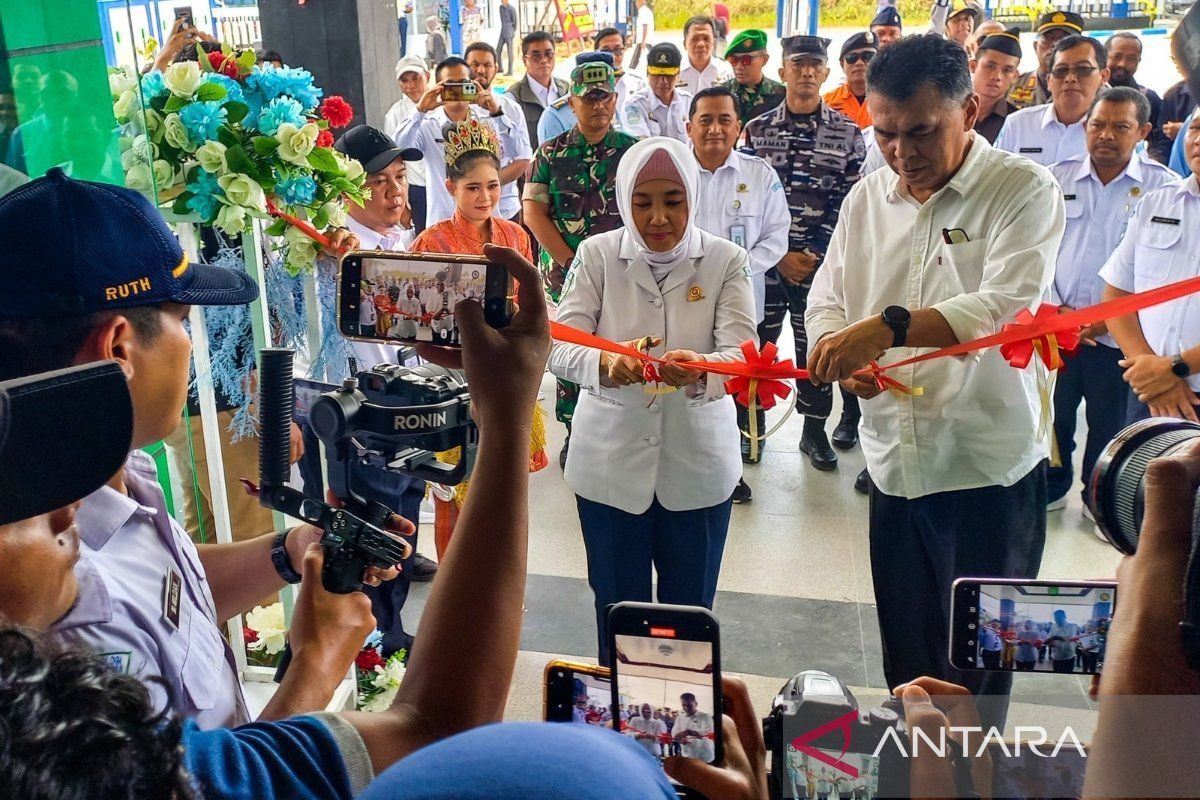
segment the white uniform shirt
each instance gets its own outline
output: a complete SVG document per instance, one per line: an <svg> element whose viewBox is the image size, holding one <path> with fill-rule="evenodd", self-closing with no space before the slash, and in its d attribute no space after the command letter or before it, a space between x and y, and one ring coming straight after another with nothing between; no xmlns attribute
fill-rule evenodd
<svg viewBox="0 0 1200 800"><path fill-rule="evenodd" d="M444 310L452 314L460 299L457 292L451 287L447 286L444 290L439 290L435 287L426 288L420 297L426 313L436 315Z"/></svg>
<svg viewBox="0 0 1200 800"><path fill-rule="evenodd" d="M761 322L764 316L765 300L765 274L781 260L788 250L788 234L791 218L786 194L775 170L762 159L733 150L725 162L714 173L699 167L699 196L705 199L697 211L696 224L702 229L729 240L748 251L754 294L756 320Z"/></svg>
<svg viewBox="0 0 1200 800"><path fill-rule="evenodd" d="M425 155L427 190L427 209L426 224L430 226L451 217L455 209L454 200L445 186L446 172L443 127L450 121L442 107L426 114L418 110L401 122L395 138L398 147L418 147ZM497 132L501 148L500 166L505 167L518 159L532 159L532 154L526 125L522 112L513 109L515 102L510 97L506 103L501 99L502 116L494 117L476 105L470 105L471 113ZM520 207L515 181L504 188L495 216L507 218L515 215Z"/></svg>
<svg viewBox="0 0 1200 800"><path fill-rule="evenodd" d="M632 96L643 90L648 90L648 84L644 79L635 74L625 72L616 82L617 104L612 127L622 132L629 132L626 114L626 104Z"/></svg>
<svg viewBox="0 0 1200 800"><path fill-rule="evenodd" d="M1059 251L1051 301L1074 308L1082 308L1102 302L1104 283L1099 276L1099 270L1117 246L1141 198L1151 191L1179 179L1177 175L1161 164L1144 161L1135 155L1121 174L1107 185L1101 183L1088 156L1072 158L1049 167L1062 189L1066 216L1066 227ZM1097 340L1111 347L1117 347L1115 341L1107 334Z"/></svg>
<svg viewBox="0 0 1200 800"><path fill-rule="evenodd" d="M674 721L672 733L676 737L684 731L692 730L704 736L714 733L715 729L712 716L698 710L695 714L689 716L681 712ZM708 738L690 738L681 745L681 754L686 757L698 758L706 762L712 762L715 757L715 740Z"/></svg>
<svg viewBox="0 0 1200 800"><path fill-rule="evenodd" d="M860 172L860 176L865 176L877 170L888 166L876 141L874 134L873 126L862 130L865 149L865 157Z"/></svg>
<svg viewBox="0 0 1200 800"><path fill-rule="evenodd" d="M528 83L535 96L544 108L547 107L561 96L552 75L549 86L544 86L534 78L530 77Z"/></svg>
<svg viewBox="0 0 1200 800"><path fill-rule="evenodd" d="M806 321L811 349L824 336L879 313L889 305L940 311L961 343L997 332L1021 310L1036 307L1047 297L1064 225L1062 193L1045 167L992 148L983 137L976 134L966 160L948 184L922 205L898 189L899 177L890 170L878 170L856 184L847 197L821 269L817 271L809 296ZM938 492L1014 484L1050 454L1048 438L1037 439L1040 403L1034 370L1015 370L993 348L974 356L935 359L888 373L907 386L924 388L924 396L896 396L888 391L862 403L861 443L872 478L885 494L912 499ZM913 348L889 349L880 363L896 362L917 353ZM942 234L945 229L962 229L970 241L946 245Z"/></svg>
<svg viewBox="0 0 1200 800"><path fill-rule="evenodd" d="M1152 191L1143 197L1119 245L1100 271L1100 277L1109 285L1127 292L1139 292L1200 275L1200 188L1195 175ZM1143 310L1138 313L1140 325L1148 344L1159 355L1173 356L1200 344L1200 296L1195 294ZM1194 374L1186 379L1193 391L1200 392L1200 375Z"/></svg>
<svg viewBox="0 0 1200 800"><path fill-rule="evenodd" d="M703 385L658 396L652 404L640 384L617 388L600 384L599 350L563 343L553 343L548 367L556 376L581 385L565 473L567 483L578 496L634 514L646 512L655 497L668 511L702 509L727 501L741 474L734 401L724 394L724 377L711 373ZM663 338L665 344L650 351L657 356L671 349L691 349L712 361L741 360L741 342L757 339L747 253L742 248L700 229L693 231L687 258L669 272L660 286L624 229L591 236L580 245L566 281L556 315L559 322L618 342L647 335Z"/></svg>
<svg viewBox="0 0 1200 800"><path fill-rule="evenodd" d="M657 737L668 734L665 723L661 719L653 718L648 719L640 714L630 719L627 724L630 729L637 732L651 735L655 738L648 739L644 738L636 738L633 733L626 733L632 738L652 756L659 758L663 756L661 740Z"/></svg>
<svg viewBox="0 0 1200 800"><path fill-rule="evenodd" d="M634 36L634 42L642 44L647 47L655 43L655 19L653 11L648 2L636 11L636 26ZM643 28L645 29L645 37L642 36Z"/></svg>
<svg viewBox="0 0 1200 800"><path fill-rule="evenodd" d="M125 464L127 495L105 485L84 499L76 516L80 537L80 559L74 568L80 587L75 605L47 634L67 644L95 653L116 670L131 674L145 683L156 709L168 707L176 714L193 719L201 729L233 727L250 721L232 652L222 635L211 590L196 548L186 533L168 513L153 460L140 450L132 450ZM170 584L177 590L178 605L167 609L163 589ZM159 684L151 682L155 677L164 679L171 696Z"/></svg>
<svg viewBox="0 0 1200 800"><path fill-rule="evenodd" d="M403 228L397 227L387 235L381 234L363 225L352 217L347 216L346 227L359 238L361 250L380 250L394 252L408 252L416 238L415 227ZM349 346L359 369L367 369L380 364L397 364L397 346L378 343L355 341L348 341ZM360 314L365 313L365 309L360 309ZM376 313L372 304L372 314Z"/></svg>
<svg viewBox="0 0 1200 800"><path fill-rule="evenodd" d="M395 141L401 122L416 112L416 103L402 93L400 98L388 111L385 116L384 132ZM406 162L406 172L408 183L414 186L426 186L426 169L424 159L416 161Z"/></svg>
<svg viewBox="0 0 1200 800"><path fill-rule="evenodd" d="M996 149L1018 154L1046 166L1075 157L1086 156L1087 152L1085 131L1086 117L1068 126L1059 122L1054 106L1050 103L1042 106L1034 106L1022 109L1007 116L994 145Z"/></svg>
<svg viewBox="0 0 1200 800"><path fill-rule="evenodd" d="M643 138L651 136L663 136L676 139L686 144L690 141L686 129L688 112L692 97L690 93L680 89L675 89L669 106L665 104L647 87L629 97L625 105L624 124L623 131L637 138Z"/></svg>
<svg viewBox="0 0 1200 800"><path fill-rule="evenodd" d="M693 95L702 90L725 82L734 78L733 68L727 62L714 56L704 70L697 70L686 57L676 83L676 87L684 89Z"/></svg>

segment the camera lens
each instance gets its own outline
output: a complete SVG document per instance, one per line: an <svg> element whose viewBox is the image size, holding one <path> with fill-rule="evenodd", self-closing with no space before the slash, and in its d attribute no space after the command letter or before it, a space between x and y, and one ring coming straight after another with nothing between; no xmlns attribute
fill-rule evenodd
<svg viewBox="0 0 1200 800"><path fill-rule="evenodd" d="M1200 424L1180 419L1155 418L1138 422L1126 428L1111 441L1096 463L1090 482L1090 505L1098 527L1112 545L1127 556L1136 552L1144 511L1144 479L1151 460L1178 452L1191 442L1200 438Z"/></svg>

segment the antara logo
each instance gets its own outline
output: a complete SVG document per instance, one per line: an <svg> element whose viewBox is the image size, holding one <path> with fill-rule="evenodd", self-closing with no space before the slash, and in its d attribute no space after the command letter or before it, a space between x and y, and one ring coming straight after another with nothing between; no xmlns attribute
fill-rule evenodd
<svg viewBox="0 0 1200 800"><path fill-rule="evenodd" d="M446 425L447 415L445 411L420 414L396 415L394 419L394 430L416 430L440 427Z"/></svg>

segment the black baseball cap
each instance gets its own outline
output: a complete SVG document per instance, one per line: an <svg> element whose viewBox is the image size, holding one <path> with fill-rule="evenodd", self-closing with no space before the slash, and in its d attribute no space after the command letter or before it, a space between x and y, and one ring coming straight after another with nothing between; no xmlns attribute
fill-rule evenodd
<svg viewBox="0 0 1200 800"><path fill-rule="evenodd" d="M417 148L398 148L393 139L387 136L383 131L365 124L360 124L345 131L334 144L334 148L339 152L360 162L367 173L374 173L383 170L398 158L408 161L422 160L424 154Z"/></svg>
<svg viewBox="0 0 1200 800"><path fill-rule="evenodd" d="M0 318L79 315L170 302L193 305L241 305L258 297L258 288L247 273L190 261L157 208L142 194L120 186L73 179L57 168L0 198Z"/></svg>
<svg viewBox="0 0 1200 800"><path fill-rule="evenodd" d="M6 524L48 513L85 497L110 480L124 462L131 446L133 418L132 404L124 372L116 362L106 361L0 382L0 524Z"/></svg>
<svg viewBox="0 0 1200 800"><path fill-rule="evenodd" d="M839 59L843 58L849 53L856 50L865 49L871 49L878 50L879 44L878 36L869 31L852 34L843 44L840 53Z"/></svg>

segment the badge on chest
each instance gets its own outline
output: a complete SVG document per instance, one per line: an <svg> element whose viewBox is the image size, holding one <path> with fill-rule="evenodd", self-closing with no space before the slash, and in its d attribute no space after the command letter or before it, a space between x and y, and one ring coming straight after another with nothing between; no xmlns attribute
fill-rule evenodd
<svg viewBox="0 0 1200 800"><path fill-rule="evenodd" d="M162 605L162 616L165 623L174 630L178 632L181 616L182 576L171 566L163 578Z"/></svg>

